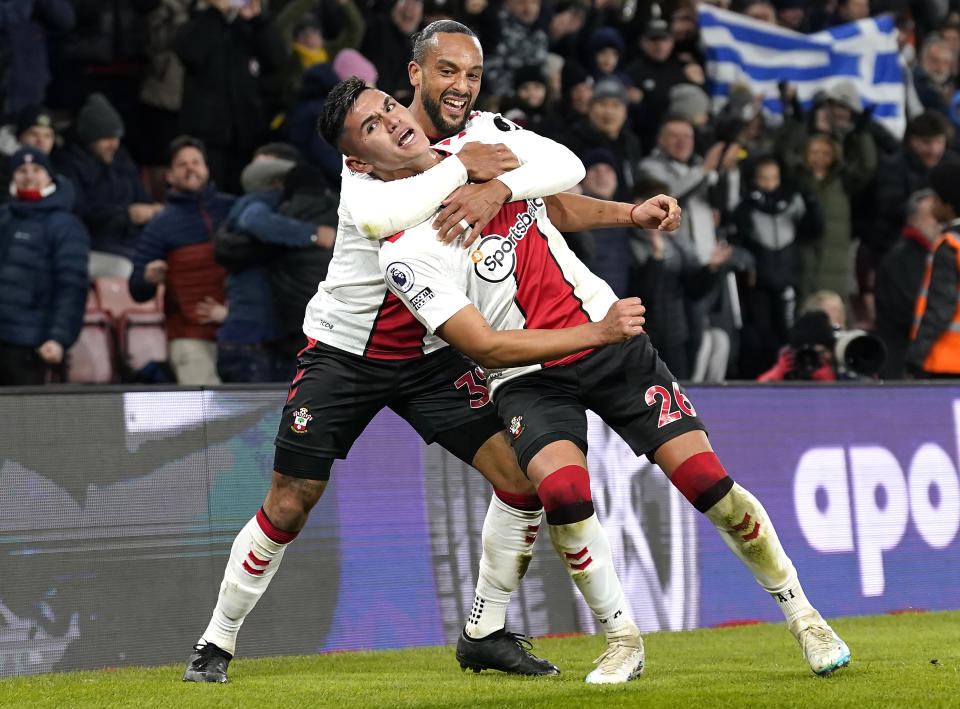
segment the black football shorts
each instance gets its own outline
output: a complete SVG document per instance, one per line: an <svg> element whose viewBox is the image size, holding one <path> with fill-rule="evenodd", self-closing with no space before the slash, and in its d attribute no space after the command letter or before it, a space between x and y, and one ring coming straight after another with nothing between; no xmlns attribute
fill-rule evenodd
<svg viewBox="0 0 960 709"><path fill-rule="evenodd" d="M452 348L447 347L415 359L389 360L361 357L312 340L310 344L299 356L297 373L290 387L275 443L278 448L317 458L345 458L353 444L375 415L383 408L389 407L408 422L427 443L436 442L468 464L482 445L503 428L489 399L482 373L474 363Z"/></svg>
<svg viewBox="0 0 960 709"><path fill-rule="evenodd" d="M652 345L647 335L643 334L622 343L601 348L568 365L545 368L504 382L497 390L495 401L501 420L509 433L521 468L525 470L535 454L550 443L561 440L573 441L586 455L587 449L587 409L592 410L624 440L637 455L652 455L660 445L681 434L694 430L706 430L694 407Z"/></svg>

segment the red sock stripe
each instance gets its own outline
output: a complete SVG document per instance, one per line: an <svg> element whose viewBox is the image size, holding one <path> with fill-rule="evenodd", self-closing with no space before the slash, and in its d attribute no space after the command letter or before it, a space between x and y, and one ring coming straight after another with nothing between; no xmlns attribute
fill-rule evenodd
<svg viewBox="0 0 960 709"><path fill-rule="evenodd" d="M749 513L745 513L743 520L738 524L730 528L734 531L741 531L747 529L750 523L751 519Z"/></svg>
<svg viewBox="0 0 960 709"><path fill-rule="evenodd" d="M565 552L565 557L569 559L575 559L580 560L588 551L587 547L583 547L579 552L575 553Z"/></svg>
<svg viewBox="0 0 960 709"><path fill-rule="evenodd" d="M516 494L494 488L495 495L504 503L514 508L525 511L533 511L540 510L542 506L539 496L536 494Z"/></svg>
<svg viewBox="0 0 960 709"><path fill-rule="evenodd" d="M698 497L709 490L717 483L728 476L728 475L714 452L703 452L694 455L683 462L676 470L670 478L671 483L692 503L696 501Z"/></svg>
<svg viewBox="0 0 960 709"><path fill-rule="evenodd" d="M583 570L587 567L593 562L592 557L588 557L584 562L577 564L571 563L570 566L575 570Z"/></svg>
<svg viewBox="0 0 960 709"><path fill-rule="evenodd" d="M250 574L258 576L263 574L265 570L263 569L256 569L250 566L245 559L241 566Z"/></svg>
<svg viewBox="0 0 960 709"><path fill-rule="evenodd" d="M294 540L299 532L290 533L276 528L267 517L262 508L257 511L256 518L257 522L260 528L269 539L280 544L287 544Z"/></svg>
<svg viewBox="0 0 960 709"><path fill-rule="evenodd" d="M248 558L250 562L259 566L266 566L270 563L269 559L265 560L261 559L254 555L252 551L248 551Z"/></svg>
<svg viewBox="0 0 960 709"><path fill-rule="evenodd" d="M548 512L562 507L592 500L589 475L586 469L580 466L572 465L560 468L549 475L538 486L538 494L543 503L544 509Z"/></svg>

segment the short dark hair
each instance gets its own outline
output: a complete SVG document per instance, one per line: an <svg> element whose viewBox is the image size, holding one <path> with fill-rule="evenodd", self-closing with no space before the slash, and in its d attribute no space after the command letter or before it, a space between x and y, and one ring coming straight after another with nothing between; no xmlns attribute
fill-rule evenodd
<svg viewBox="0 0 960 709"><path fill-rule="evenodd" d="M428 49L429 40L438 33L463 34L476 39L477 37L474 31L462 23L452 20L438 20L429 24L414 36L412 55L412 60L422 66L425 60Z"/></svg>
<svg viewBox="0 0 960 709"><path fill-rule="evenodd" d="M941 136L952 138L952 127L947 118L937 111L927 110L913 118L907 122L904 139L915 137L927 138Z"/></svg>
<svg viewBox="0 0 960 709"><path fill-rule="evenodd" d="M752 174L752 178L755 179L761 167L772 165L777 167L782 172L781 166L780 162L776 156L769 153L761 155L756 161L753 166Z"/></svg>
<svg viewBox="0 0 960 709"><path fill-rule="evenodd" d="M180 135L172 140L169 144L167 150L167 164L172 167L174 161L179 152L185 148L191 147L200 151L206 162L207 156L205 145L200 139L187 135Z"/></svg>
<svg viewBox="0 0 960 709"><path fill-rule="evenodd" d="M325 141L331 145L339 148L339 142L344 129L344 124L348 113L353 107L361 93L369 88L363 80L355 76L339 82L328 94L318 121L318 131Z"/></svg>

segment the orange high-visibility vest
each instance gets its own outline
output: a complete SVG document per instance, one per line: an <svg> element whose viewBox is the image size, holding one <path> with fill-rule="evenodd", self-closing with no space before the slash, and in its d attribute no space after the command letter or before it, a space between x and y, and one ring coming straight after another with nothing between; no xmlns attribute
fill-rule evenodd
<svg viewBox="0 0 960 709"><path fill-rule="evenodd" d="M953 315L949 325L932 346L923 363L923 370L932 373L960 373L960 292L958 292ZM943 243L947 243L954 251L957 261L958 274L960 271L960 240L953 234L947 231L934 246L928 257L921 289L916 301L914 318L910 334L911 341L916 338L920 323L927 307L928 290L930 285L935 252Z"/></svg>

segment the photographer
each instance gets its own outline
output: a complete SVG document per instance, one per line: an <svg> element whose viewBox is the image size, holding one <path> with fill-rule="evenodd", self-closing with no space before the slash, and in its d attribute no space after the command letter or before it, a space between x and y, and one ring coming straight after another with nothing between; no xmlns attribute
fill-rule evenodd
<svg viewBox="0 0 960 709"><path fill-rule="evenodd" d="M823 381L854 380L875 377L882 367L886 358L886 349L878 338L861 330L844 330L845 312L842 301L837 294L829 291L819 291L805 302L802 314L790 329L788 336L788 345L781 349L777 363L756 381L769 382L789 380L804 381Z"/></svg>

